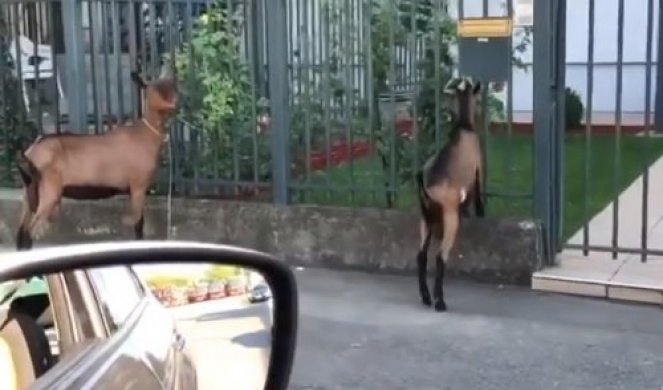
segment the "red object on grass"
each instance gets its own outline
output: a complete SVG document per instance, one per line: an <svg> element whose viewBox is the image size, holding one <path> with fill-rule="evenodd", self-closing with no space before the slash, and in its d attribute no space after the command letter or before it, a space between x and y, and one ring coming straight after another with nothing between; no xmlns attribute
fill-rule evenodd
<svg viewBox="0 0 663 390"><path fill-rule="evenodd" d="M322 170L339 165L350 160L358 159L369 156L374 147L366 140L354 142L349 149L346 140L335 140L330 147L329 151L312 151L308 157L311 169L315 171ZM413 119L400 119L395 124L396 135L409 138L413 136ZM271 118L267 115L263 115L258 120L258 125L263 132L268 132L271 125ZM350 148L350 153L347 152Z"/></svg>

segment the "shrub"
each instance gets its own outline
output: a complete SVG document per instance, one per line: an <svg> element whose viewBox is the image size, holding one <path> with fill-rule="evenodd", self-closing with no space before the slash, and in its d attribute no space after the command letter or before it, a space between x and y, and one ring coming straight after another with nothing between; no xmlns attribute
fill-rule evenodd
<svg viewBox="0 0 663 390"><path fill-rule="evenodd" d="M202 178L253 180L254 155L258 160L258 179L266 179L271 171L269 139L257 130L256 116L260 114L258 107L254 110L254 99L248 66L243 59L240 49L240 29L238 20L233 9L228 9L226 2L219 1L208 8L206 13L196 19L190 42L186 43L175 55L175 68L180 79L182 95L188 97L182 103L181 116L195 127L194 136L197 148L195 161L184 159L180 165L185 175L192 176L195 167Z"/></svg>
<svg viewBox="0 0 663 390"><path fill-rule="evenodd" d="M565 125L567 130L576 128L581 125L582 116L584 111L584 107L581 99L577 92L566 86L565 91Z"/></svg>

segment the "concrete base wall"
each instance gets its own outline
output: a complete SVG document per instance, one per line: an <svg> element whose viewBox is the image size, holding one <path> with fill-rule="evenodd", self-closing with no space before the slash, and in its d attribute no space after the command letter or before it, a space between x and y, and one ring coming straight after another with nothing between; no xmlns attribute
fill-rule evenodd
<svg viewBox="0 0 663 390"><path fill-rule="evenodd" d="M174 199L173 205L171 238L239 245L264 251L279 256L290 264L311 267L327 267L414 274L419 237L418 216L414 213L394 210L308 206L281 207L270 204L180 199ZM448 268L450 274L469 276L475 280L500 283L529 284L531 275L541 265L540 234L539 224L527 219L487 219L468 219L461 222L461 233ZM40 242L48 244L62 244L75 242L132 239L132 228L121 225L121 216L127 206L126 197L109 201L97 202L65 202L58 220ZM21 205L18 192L0 193L0 238L3 246L14 246L14 237L20 214ZM166 237L167 203L163 198L150 198L145 227L146 239L162 239ZM428 268L433 269L437 242L432 242Z"/></svg>

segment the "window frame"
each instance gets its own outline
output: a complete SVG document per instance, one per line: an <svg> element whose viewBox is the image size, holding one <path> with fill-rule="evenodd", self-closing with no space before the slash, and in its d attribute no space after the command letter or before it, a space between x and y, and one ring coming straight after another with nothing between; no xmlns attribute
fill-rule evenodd
<svg viewBox="0 0 663 390"><path fill-rule="evenodd" d="M97 307L103 322L107 337L111 337L120 331L131 322L134 315L137 310L142 310L143 304L147 296L143 286L139 279L136 275L132 268L126 265L112 266L114 269L112 272L117 272L115 269L119 269L126 273L132 281L138 295L138 299L133 306L126 314L122 320L122 324L116 324L111 316L110 309L105 303L106 301L101 297L102 293L94 275L95 272L102 275L105 270L112 267L102 267L84 271L92 293L95 299Z"/></svg>

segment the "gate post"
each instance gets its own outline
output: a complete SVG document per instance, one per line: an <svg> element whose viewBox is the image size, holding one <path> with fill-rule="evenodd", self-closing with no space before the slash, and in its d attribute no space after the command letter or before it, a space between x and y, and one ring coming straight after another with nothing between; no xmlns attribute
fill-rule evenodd
<svg viewBox="0 0 663 390"><path fill-rule="evenodd" d="M563 235L564 203L565 173L565 155L564 151L566 131L566 106L565 102L566 92L566 80L565 76L566 66L566 6L567 0L555 0L555 15L553 20L554 32L555 51L553 91L555 95L556 102L555 107L556 111L553 115L556 120L553 126L554 144L553 155L553 183L555 191L553 195L553 214L555 231L553 255L561 250L563 245L562 239Z"/></svg>
<svg viewBox="0 0 663 390"><path fill-rule="evenodd" d="M84 35L82 25L82 2L75 0L62 0L62 24L64 32L65 55L66 85L65 89L67 102L67 109L69 126L72 131L76 131L87 132L87 75L85 65L85 51L83 39ZM88 3L89 7L93 3Z"/></svg>
<svg viewBox="0 0 663 390"><path fill-rule="evenodd" d="M265 4L267 35L271 41L267 48L268 80L271 122L270 130L272 157L272 187L274 202L278 204L290 204L290 148L289 142L290 120L287 40L288 36L286 18L286 0L265 0Z"/></svg>
<svg viewBox="0 0 663 390"><path fill-rule="evenodd" d="M657 49L656 84L654 114L654 131L659 134L663 133L663 67L657 64L663 64L663 45L659 44ZM663 23L661 23L663 13L663 2L658 1L658 13L659 17L658 30L658 42L663 42ZM650 113L646 113L646 115L650 115Z"/></svg>
<svg viewBox="0 0 663 390"><path fill-rule="evenodd" d="M544 255L548 265L554 263L555 256L560 246L563 187L563 164L562 153L565 129L564 94L565 82L564 78L565 68L565 21L566 15L565 0L538 0L534 2L533 83L534 167L535 172L534 195L534 216L543 223L543 243Z"/></svg>

